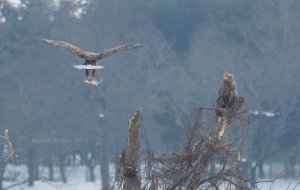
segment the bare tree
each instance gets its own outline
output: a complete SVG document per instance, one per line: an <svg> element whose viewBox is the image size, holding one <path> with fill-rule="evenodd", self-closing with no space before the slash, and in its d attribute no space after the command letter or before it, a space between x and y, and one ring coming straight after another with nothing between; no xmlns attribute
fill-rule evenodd
<svg viewBox="0 0 300 190"><path fill-rule="evenodd" d="M242 108L244 98L238 95L236 86L233 75L225 74L222 88L220 89L217 104L217 108L199 108L192 114L190 120L185 126L185 134L176 147L175 151L156 158L154 157L148 159L154 163L152 170L157 174L161 186L165 189L219 189L222 185L228 188L235 187L239 189L250 189L249 185L250 181L245 173L241 172L241 157L242 147L249 123L250 119L247 115L245 108ZM238 131L240 131L236 138L231 137ZM209 169L214 167L214 173ZM214 111L216 113L217 121L214 116Z"/></svg>

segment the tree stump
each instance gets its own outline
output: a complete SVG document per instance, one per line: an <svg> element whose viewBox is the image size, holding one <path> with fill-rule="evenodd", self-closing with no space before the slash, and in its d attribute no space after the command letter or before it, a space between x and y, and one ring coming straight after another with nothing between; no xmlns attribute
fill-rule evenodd
<svg viewBox="0 0 300 190"><path fill-rule="evenodd" d="M126 145L121 155L120 160L122 175L124 180L123 187L124 190L140 190L141 188L140 162L139 143L139 132L141 121L140 119L141 109L137 109L133 115L129 120L128 126L129 130Z"/></svg>

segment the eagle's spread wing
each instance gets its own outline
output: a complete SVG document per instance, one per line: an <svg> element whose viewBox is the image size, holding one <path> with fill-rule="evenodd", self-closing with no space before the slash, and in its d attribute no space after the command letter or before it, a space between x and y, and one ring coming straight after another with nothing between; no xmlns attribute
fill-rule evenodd
<svg viewBox="0 0 300 190"><path fill-rule="evenodd" d="M98 60L111 55L115 54L115 53L120 51L123 50L128 50L133 49L139 47L143 46L141 45L143 44L131 44L127 45L122 45L109 49L106 50L96 55L96 59Z"/></svg>
<svg viewBox="0 0 300 190"><path fill-rule="evenodd" d="M86 52L75 46L67 42L55 40L43 39L42 40L53 45L57 46L62 47L73 53L75 55L79 56L81 58L85 58L86 56Z"/></svg>

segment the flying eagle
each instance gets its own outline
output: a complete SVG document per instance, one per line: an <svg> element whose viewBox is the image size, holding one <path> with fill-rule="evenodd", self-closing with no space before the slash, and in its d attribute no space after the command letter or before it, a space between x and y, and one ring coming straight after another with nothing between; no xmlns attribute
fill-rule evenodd
<svg viewBox="0 0 300 190"><path fill-rule="evenodd" d="M238 95L236 83L234 79L234 75L226 73L223 78L223 86L219 89L217 101L217 109L216 114L218 122L219 121L221 117L227 117L228 122L230 125L233 116L242 106L244 103L244 97L242 97Z"/></svg>
<svg viewBox="0 0 300 190"><path fill-rule="evenodd" d="M136 44L120 45L110 49L105 50L99 53L89 52L83 50L67 42L55 40L43 39L42 40L50 44L57 46L62 47L81 58L85 59L85 62L82 64L86 66L88 65L95 66L100 64L99 60L111 55L112 55L122 50L128 50L136 48L142 46L142 44ZM96 69L88 69L90 68L84 70L86 75L85 81L96 81L95 75ZM91 77L90 75L91 72Z"/></svg>

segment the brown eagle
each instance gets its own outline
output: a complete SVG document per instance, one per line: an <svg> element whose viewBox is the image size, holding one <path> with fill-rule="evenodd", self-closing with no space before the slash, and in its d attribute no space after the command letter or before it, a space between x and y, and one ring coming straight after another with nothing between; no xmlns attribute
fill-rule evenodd
<svg viewBox="0 0 300 190"><path fill-rule="evenodd" d="M82 65L88 65L95 66L100 64L99 60L111 55L112 55L122 50L128 50L136 48L142 46L142 44L136 44L120 45L110 49L105 50L99 53L89 52L83 50L67 42L55 40L43 39L42 40L50 44L61 47L66 49L75 55L76 55L81 58L85 59L85 61ZM84 79L87 81L96 81L95 75L96 69L85 69L86 78ZM91 77L90 75L91 72Z"/></svg>
<svg viewBox="0 0 300 190"><path fill-rule="evenodd" d="M230 125L233 116L242 106L244 103L244 97L239 96L238 93L235 80L234 81L234 76L231 74L225 73L223 79L223 86L219 89L217 101L217 109L216 113L217 119L219 122L221 117L227 117L228 122Z"/></svg>

